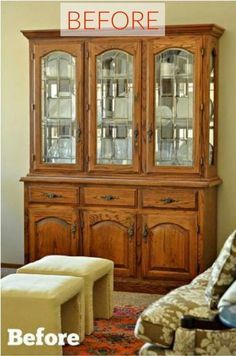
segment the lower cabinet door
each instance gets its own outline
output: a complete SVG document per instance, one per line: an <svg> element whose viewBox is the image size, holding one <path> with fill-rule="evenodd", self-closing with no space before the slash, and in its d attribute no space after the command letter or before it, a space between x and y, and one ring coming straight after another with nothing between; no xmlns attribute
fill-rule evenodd
<svg viewBox="0 0 236 356"><path fill-rule="evenodd" d="M85 256L89 256L106 258L114 261L115 267L115 276L135 276L136 227L136 218L135 214L127 213L120 211L105 211L88 211L84 212L84 226L83 251Z"/></svg>
<svg viewBox="0 0 236 356"><path fill-rule="evenodd" d="M196 213L186 212L169 212L167 213L161 212L157 214L143 215L142 218L142 276L145 278L155 278L188 280L194 277L197 273L197 217Z"/></svg>
<svg viewBox="0 0 236 356"><path fill-rule="evenodd" d="M47 255L51 255L55 254L62 255L78 255L79 251L79 240L78 217L77 211L73 207L63 206L53 206L51 205L47 207L34 206L29 208L29 260L33 261Z"/></svg>

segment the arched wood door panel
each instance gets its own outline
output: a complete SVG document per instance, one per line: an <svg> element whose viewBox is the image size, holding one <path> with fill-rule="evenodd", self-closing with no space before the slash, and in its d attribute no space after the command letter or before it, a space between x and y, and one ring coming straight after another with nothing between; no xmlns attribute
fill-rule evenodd
<svg viewBox="0 0 236 356"><path fill-rule="evenodd" d="M115 265L115 274L118 276L133 276L135 273L135 216L131 214L120 212L102 212L104 213L88 211L84 213L84 221L85 225L84 236L86 236L83 241L83 245L84 255L89 256L106 258L114 261Z"/></svg>
<svg viewBox="0 0 236 356"><path fill-rule="evenodd" d="M161 214L143 216L142 221L143 236L142 243L142 271L143 277L149 278L154 277L161 277L186 279L190 279L197 273L197 219L196 214L192 213L188 214L184 213L172 214L159 213Z"/></svg>
<svg viewBox="0 0 236 356"><path fill-rule="evenodd" d="M59 255L75 255L79 253L78 248L79 244L78 237L78 228L76 211L70 207L60 207L56 206L47 208L35 207L30 208L30 258L30 262L48 255L56 254Z"/></svg>
<svg viewBox="0 0 236 356"><path fill-rule="evenodd" d="M44 218L41 220L35 222L36 238L37 242L36 247L36 255L38 259L46 255L55 254L65 254L69 255L71 247L70 244L71 242L70 238L71 230L71 226L64 220L60 219L57 217L52 217L48 218Z"/></svg>

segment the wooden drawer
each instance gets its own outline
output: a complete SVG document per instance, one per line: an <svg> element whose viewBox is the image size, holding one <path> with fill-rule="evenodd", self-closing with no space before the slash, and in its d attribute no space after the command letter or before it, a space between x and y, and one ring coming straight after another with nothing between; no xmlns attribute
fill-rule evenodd
<svg viewBox="0 0 236 356"><path fill-rule="evenodd" d="M136 204L136 189L125 189L110 187L106 188L100 187L88 187L84 188L84 204L87 205L95 205L118 206L127 206L134 207Z"/></svg>
<svg viewBox="0 0 236 356"><path fill-rule="evenodd" d="M179 190L167 189L146 189L142 191L142 206L145 208L165 208L170 209L170 208L197 209L197 191L189 191L178 189Z"/></svg>
<svg viewBox="0 0 236 356"><path fill-rule="evenodd" d="M75 187L53 186L39 185L41 186L30 186L28 190L28 195L30 203L31 202L53 203L67 203L69 204L78 203L79 199L79 193L78 195L79 188Z"/></svg>

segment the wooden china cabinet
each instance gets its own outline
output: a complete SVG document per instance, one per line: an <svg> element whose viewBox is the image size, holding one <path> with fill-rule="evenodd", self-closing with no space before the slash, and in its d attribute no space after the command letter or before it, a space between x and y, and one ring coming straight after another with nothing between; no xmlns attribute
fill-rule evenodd
<svg viewBox="0 0 236 356"><path fill-rule="evenodd" d="M163 292L189 281L213 262L216 254L216 202L217 186L222 182L217 175L217 150L218 56L218 40L224 30L217 25L198 25L167 26L165 37L136 37L108 38L60 37L60 30L23 31L30 44L30 173L22 179L25 187L25 263L49 254L83 255L110 258L115 262L115 284L117 289L154 292Z"/></svg>

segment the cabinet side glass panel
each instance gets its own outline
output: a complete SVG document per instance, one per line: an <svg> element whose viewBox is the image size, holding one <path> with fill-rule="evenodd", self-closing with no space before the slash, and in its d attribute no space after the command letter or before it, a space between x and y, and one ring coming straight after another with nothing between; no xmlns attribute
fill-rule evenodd
<svg viewBox="0 0 236 356"><path fill-rule="evenodd" d="M133 101L133 57L128 53L118 50L109 50L96 57L96 81L97 105L96 110L97 114L96 121L97 125L96 134L96 164L128 165L132 165L133 155L132 151Z"/></svg>
<svg viewBox="0 0 236 356"><path fill-rule="evenodd" d="M193 166L194 159L193 154L194 126L194 102L195 98L194 81L194 58L193 54L185 50L177 48L172 48L155 55L155 101L154 105L155 119L155 166Z"/></svg>
<svg viewBox="0 0 236 356"><path fill-rule="evenodd" d="M215 138L215 127L214 108L215 88L215 50L212 50L210 57L210 72L209 97L209 158L208 156L209 165L214 165L214 157L215 141L214 136Z"/></svg>
<svg viewBox="0 0 236 356"><path fill-rule="evenodd" d="M76 161L76 144L75 140L76 134L76 122L75 118L76 106L76 97L75 70L76 62L74 57L64 52L56 51L42 57L41 68L42 77L41 82L41 133L42 145L41 158L43 163L58 164L74 164Z"/></svg>

